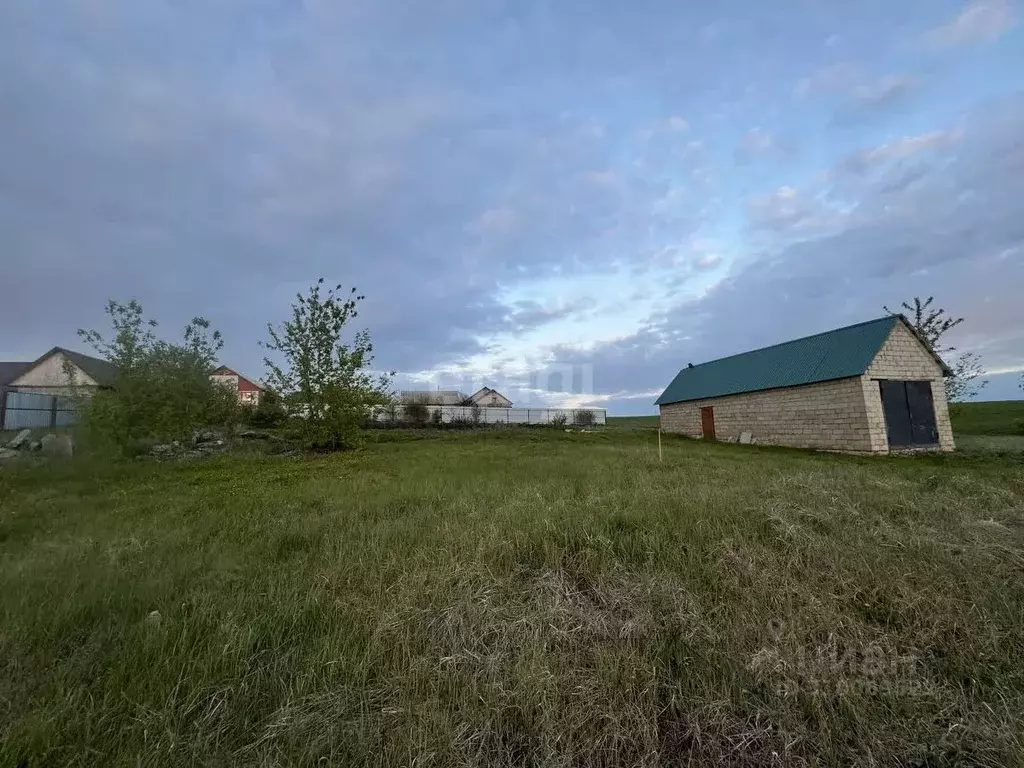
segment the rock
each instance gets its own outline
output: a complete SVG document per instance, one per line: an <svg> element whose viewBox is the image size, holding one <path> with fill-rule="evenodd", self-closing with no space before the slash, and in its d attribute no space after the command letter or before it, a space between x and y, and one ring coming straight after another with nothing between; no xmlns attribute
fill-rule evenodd
<svg viewBox="0 0 1024 768"><path fill-rule="evenodd" d="M255 440L269 440L272 436L268 433L257 430L249 429L244 429L237 433L239 438Z"/></svg>
<svg viewBox="0 0 1024 768"><path fill-rule="evenodd" d="M22 445L29 437L32 432L28 429L23 429L12 439L9 442L7 447L14 450L19 449Z"/></svg>
<svg viewBox="0 0 1024 768"><path fill-rule="evenodd" d="M209 441L197 443L194 447L195 451L209 453L218 451L223 449L225 444L223 440L212 440L214 441Z"/></svg>
<svg viewBox="0 0 1024 768"><path fill-rule="evenodd" d="M71 434L59 434L54 444L54 455L64 458L72 458L74 454L74 442Z"/></svg>
<svg viewBox="0 0 1024 768"><path fill-rule="evenodd" d="M153 610L147 615L145 620L146 624L156 627L160 626L162 622L162 617L161 613L157 610Z"/></svg>
<svg viewBox="0 0 1024 768"><path fill-rule="evenodd" d="M40 448L43 453L49 454L53 452L53 447L57 439L55 434L49 433L51 434L44 435L40 440Z"/></svg>
<svg viewBox="0 0 1024 768"><path fill-rule="evenodd" d="M566 428L564 431L567 433L571 433L574 431L570 428Z"/></svg>
<svg viewBox="0 0 1024 768"><path fill-rule="evenodd" d="M150 454L160 457L168 456L174 453L176 449L175 446L168 444L158 444L150 447Z"/></svg>
<svg viewBox="0 0 1024 768"><path fill-rule="evenodd" d="M750 444L752 441L752 435L750 431L745 431L740 433L739 442L742 444Z"/></svg>
<svg viewBox="0 0 1024 768"><path fill-rule="evenodd" d="M19 451L5 447L0 449L0 461L5 461L15 459L21 455Z"/></svg>
<svg viewBox="0 0 1024 768"><path fill-rule="evenodd" d="M28 450L31 452L37 452L41 449L41 445L40 441L35 440L28 443Z"/></svg>
<svg viewBox="0 0 1024 768"><path fill-rule="evenodd" d="M221 438L221 435L213 431L207 430L198 430L193 436L192 442L197 445L203 443L213 442Z"/></svg>

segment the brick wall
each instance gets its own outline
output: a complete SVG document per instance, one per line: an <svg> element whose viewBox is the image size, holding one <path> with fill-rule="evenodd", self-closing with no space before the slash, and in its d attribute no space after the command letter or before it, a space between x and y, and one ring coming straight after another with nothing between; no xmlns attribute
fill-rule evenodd
<svg viewBox="0 0 1024 768"><path fill-rule="evenodd" d="M880 351L862 379L866 407L872 434L872 451L888 451L888 441L884 414L878 381L883 379L900 380L930 380L939 437L940 448L945 451L954 451L954 441L941 367L913 333L901 323L897 323Z"/></svg>
<svg viewBox="0 0 1024 768"><path fill-rule="evenodd" d="M872 432L869 423L861 377L854 377L829 382L660 406L660 421L662 430L697 437L702 435L700 408L705 405L714 407L716 435L719 440L738 439L741 432L749 431L758 443L811 448L868 452L873 450Z"/></svg>
<svg viewBox="0 0 1024 768"><path fill-rule="evenodd" d="M816 384L660 406L660 421L663 431L702 437L700 407L714 407L716 435L719 440L738 439L740 432L749 431L758 443L833 450L888 453L888 436L879 385L881 379L930 381L941 450L949 451L955 449L941 367L911 331L898 322L864 376Z"/></svg>

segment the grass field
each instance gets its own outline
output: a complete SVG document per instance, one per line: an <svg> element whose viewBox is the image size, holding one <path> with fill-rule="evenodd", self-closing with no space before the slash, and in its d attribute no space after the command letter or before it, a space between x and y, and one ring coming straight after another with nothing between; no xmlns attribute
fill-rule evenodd
<svg viewBox="0 0 1024 768"><path fill-rule="evenodd" d="M0 765L451 765L594 766L723 763L747 765L1020 765L1024 744L1024 481L1020 454L974 452L938 458L851 458L753 446L711 445L666 436L661 464L650 429L636 423L594 433L509 429L475 433L379 433L359 452L315 458L222 457L203 462L106 466L69 465L0 473Z"/></svg>
<svg viewBox="0 0 1024 768"><path fill-rule="evenodd" d="M1024 436L1024 400L1009 401L977 402L953 405L951 416L955 433L959 435L1005 435Z"/></svg>

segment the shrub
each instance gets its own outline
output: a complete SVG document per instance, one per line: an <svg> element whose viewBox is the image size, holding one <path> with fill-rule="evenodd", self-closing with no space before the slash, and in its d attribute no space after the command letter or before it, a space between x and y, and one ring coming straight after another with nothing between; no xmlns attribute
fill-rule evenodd
<svg viewBox="0 0 1024 768"><path fill-rule="evenodd" d="M432 411L430 419L432 426L439 428L443 425L443 416L442 409L439 407Z"/></svg>
<svg viewBox="0 0 1024 768"><path fill-rule="evenodd" d="M574 411L573 415L574 425L582 427L593 426L595 422L595 415L592 410L584 409Z"/></svg>
<svg viewBox="0 0 1024 768"><path fill-rule="evenodd" d="M430 411L426 399L422 397L414 397L404 405L404 413L405 421L416 427L425 427L430 417Z"/></svg>
<svg viewBox="0 0 1024 768"><path fill-rule="evenodd" d="M282 426L287 420L287 412L281 397L277 392L271 389L266 389L262 394L257 405L249 410L248 417L248 422L251 426L259 428L276 428Z"/></svg>
<svg viewBox="0 0 1024 768"><path fill-rule="evenodd" d="M156 321L144 319L142 307L136 300L123 304L110 300L106 311L111 318L114 334L108 343L98 331L79 330L79 334L112 364L116 370L112 388L98 392L84 404L80 426L87 442L114 448L130 456L141 443L189 438L197 430L204 427L229 428L238 423L241 413L235 392L211 381L208 374L223 343L218 331L209 332L209 323L202 318L194 318L186 327L182 344L158 340L151 329L156 327Z"/></svg>
<svg viewBox="0 0 1024 768"><path fill-rule="evenodd" d="M550 424L555 427L564 427L567 423L568 420L566 414L562 413L556 415L551 419Z"/></svg>

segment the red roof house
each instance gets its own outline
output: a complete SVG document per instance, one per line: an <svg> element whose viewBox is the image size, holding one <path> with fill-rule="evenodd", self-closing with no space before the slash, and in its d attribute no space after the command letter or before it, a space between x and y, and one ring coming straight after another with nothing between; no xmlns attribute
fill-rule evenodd
<svg viewBox="0 0 1024 768"><path fill-rule="evenodd" d="M239 403L246 405L257 405L263 392L264 388L226 366L221 366L210 374L211 381L227 386L237 392Z"/></svg>

